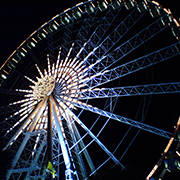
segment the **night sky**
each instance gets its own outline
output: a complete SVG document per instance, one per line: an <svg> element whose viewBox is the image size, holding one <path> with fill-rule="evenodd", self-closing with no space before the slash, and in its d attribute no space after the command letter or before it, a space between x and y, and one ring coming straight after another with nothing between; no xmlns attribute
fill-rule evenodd
<svg viewBox="0 0 180 180"><path fill-rule="evenodd" d="M7 0L0 2L0 64L2 64L6 59L26 37L43 24L57 14L61 13L64 10L82 1L74 0L64 0L28 1L11 1ZM158 137L157 138L157 142L155 142L153 148L149 147L150 146L148 142L150 142L152 137L155 139L155 135L147 135L147 133L144 133L144 138L138 138L130 153L135 155L131 157L131 162L129 162L129 168L121 175L117 179L131 179L140 180L145 178L145 177L152 168L157 161L165 146L168 141ZM180 113L176 112L179 110L179 104L175 105L176 101L179 103L178 99L174 96L169 96L169 98L165 100L161 97L157 100L152 99L152 101L157 101L157 110L150 114L151 108L148 115L153 118L162 119L171 118L174 123L170 123L176 125L177 118L180 114ZM180 17L180 10L178 0L158 0L163 6L171 9L173 13L176 18ZM115 167L115 168L107 172L104 171L103 179L107 179L110 173L112 178L114 180L117 176L119 169ZM145 164L143 164L139 167L135 165L138 164L138 160L135 157L136 153L141 154L147 154L147 161L143 160ZM2 156L7 156L9 155L5 152L1 154L0 167L7 163L5 158ZM166 176L165 180L173 180L178 179L179 175L170 175L170 174ZM172 111L164 105L165 103L172 104ZM162 143L161 149L156 149L156 144ZM173 127L169 127L169 131L173 132ZM171 73L172 70L170 70L166 73ZM176 72L177 76L179 76L179 72ZM0 178L2 173L0 168ZM162 126L168 126L168 123ZM143 149L144 146L146 146L146 150ZM143 135L142 131L140 134ZM166 114L163 113L166 111ZM163 121L160 122L163 123Z"/></svg>

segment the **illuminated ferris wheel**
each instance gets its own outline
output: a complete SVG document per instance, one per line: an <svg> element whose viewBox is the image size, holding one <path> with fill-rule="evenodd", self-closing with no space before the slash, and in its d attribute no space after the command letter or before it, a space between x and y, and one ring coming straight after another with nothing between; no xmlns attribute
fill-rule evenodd
<svg viewBox="0 0 180 180"><path fill-rule="evenodd" d="M163 73L163 68L177 62L179 55L179 24L168 9L161 7L157 2L148 0L141 1L127 0L91 0L81 3L57 15L34 32L11 54L0 69L1 120L2 133L6 138L6 143L3 150L12 149L13 160L7 174L7 179L44 179L49 177L56 179L87 179L93 177L102 169L110 168L116 166L123 170L126 166L123 160L140 130L169 139L173 135L160 126L151 125L151 119L144 123L147 108L146 97L159 96L165 97L169 94L180 94L180 82L176 79L169 79L160 75L159 81L152 76L154 72ZM133 119L133 110L124 109L125 107L131 109L141 109L142 118Z"/></svg>

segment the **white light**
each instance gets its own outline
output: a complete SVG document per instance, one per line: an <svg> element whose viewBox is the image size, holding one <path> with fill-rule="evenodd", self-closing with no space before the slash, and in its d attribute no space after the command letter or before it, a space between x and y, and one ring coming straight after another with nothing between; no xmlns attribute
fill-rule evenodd
<svg viewBox="0 0 180 180"><path fill-rule="evenodd" d="M58 28L54 23L52 26L56 31Z"/></svg>
<svg viewBox="0 0 180 180"><path fill-rule="evenodd" d="M1 74L1 76L3 79L7 79L7 77L3 74Z"/></svg>
<svg viewBox="0 0 180 180"><path fill-rule="evenodd" d="M32 42L30 43L32 47L33 47L37 46Z"/></svg>

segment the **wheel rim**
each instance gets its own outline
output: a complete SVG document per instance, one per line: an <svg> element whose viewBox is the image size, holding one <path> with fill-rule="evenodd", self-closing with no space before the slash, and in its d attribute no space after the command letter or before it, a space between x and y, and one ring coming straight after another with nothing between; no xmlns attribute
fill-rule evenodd
<svg viewBox="0 0 180 180"><path fill-rule="evenodd" d="M14 125L8 128L7 136L10 140L8 145L14 145L14 141L19 138L25 139L19 132L24 132L29 131L34 133L24 145L32 148L31 156L35 156L33 150L41 149L43 156L41 160L38 159L36 163L43 163L45 156L46 145L40 146L45 140L43 139L46 133L43 132L35 137L36 131L46 130L48 125L48 103L46 100L50 98L54 104L52 109L59 108L59 112L65 120L60 123L63 128L58 129L63 132L66 127L70 133L74 143L70 143L65 137L59 145L57 141L52 141L52 147L56 147L52 159L58 164L65 161L65 155L61 154L61 145L64 141L67 145L67 151L71 157L74 150L84 155L87 161L83 166L79 166L70 158L71 166L70 170L75 171L79 168L83 178L87 176L92 175L102 166L110 162L110 166L113 161L117 163L116 155L120 153L120 159L122 159L129 148L128 144L123 146L123 152L118 152L122 144L131 130L123 126L118 128L123 132L120 138L120 144L116 141L110 145L111 141L107 141L105 146L95 138L97 137L103 140L103 135L108 140L108 129L111 125L110 133L114 127L110 123L110 118L138 128L169 138L172 134L165 131L130 119L119 115L116 116L117 108L127 101L120 98L123 96L140 96L160 94L180 93L179 82L174 81L169 83L160 79L163 83L155 83L157 80L152 79L152 74L147 72L143 73L140 70L153 67L170 60L178 61L175 59L179 55L178 24L168 11L161 8L158 4L150 2L137 3L130 1L123 3L116 1L111 4L106 2L90 1L78 5L57 16L40 28L27 38L7 60L1 68L1 78L2 88L1 92L7 94L5 98L14 96L4 105L10 109L2 115L6 122L12 124L13 119L18 120ZM104 159L99 163L90 160L90 156L87 149L91 149L95 141L103 151ZM142 78L139 86L139 81L135 79L135 85L129 86L126 76L129 77L136 73L137 78ZM42 176L45 171L36 169L34 175L30 169L26 175ZM52 136L60 140L57 130L57 125L55 122L52 128ZM160 42L156 44L154 38L158 37L160 41L167 35L172 38L164 42L162 47ZM87 122L88 130L85 125L86 121L80 122L80 119L86 119L86 114L93 119L92 122ZM16 166L21 168L23 157L20 157L17 162L13 161ZM35 120L28 122L28 117L32 115ZM53 85L45 83L47 79L51 81ZM33 146L27 144L34 142L39 142ZM29 89L30 82L36 84ZM22 97L23 95L26 100L19 102ZM67 123L75 121L77 124L70 123L69 128ZM82 135L85 145L80 141ZM28 67L21 70L25 63ZM44 107L40 111L38 104ZM83 129L78 132L76 126ZM144 108L149 103L142 103ZM87 133L93 140L88 140ZM84 161L80 158L77 163L83 162ZM144 23L143 19L147 19L148 23ZM15 112L10 112L13 106ZM46 68L46 72L39 73ZM42 87L48 90L41 90L41 83ZM33 161L30 161L30 165L33 166ZM32 56L37 56L38 61ZM89 169L86 174L84 169ZM57 38L63 33L63 37ZM34 109L38 110L34 115ZM36 81L35 76L40 78ZM32 131L28 130L31 125ZM27 125L22 126L25 121ZM28 63L29 59L34 60ZM18 77L14 80L15 74ZM131 114L126 117L133 117ZM119 19L121 14L123 19ZM132 32L135 28L137 32ZM152 42L155 46L150 46ZM32 64L37 64L37 68ZM68 136L66 131L64 136ZM118 134L113 134L116 138ZM11 90L7 91L8 86ZM120 167L124 166L120 163ZM69 171L66 171L68 176ZM49 54L48 58L45 57ZM19 95L14 97L15 94ZM98 100L98 106L96 104Z"/></svg>

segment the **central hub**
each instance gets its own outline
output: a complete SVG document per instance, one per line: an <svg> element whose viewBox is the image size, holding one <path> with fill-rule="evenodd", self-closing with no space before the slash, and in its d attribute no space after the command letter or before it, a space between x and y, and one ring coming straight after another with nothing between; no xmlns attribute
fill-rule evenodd
<svg viewBox="0 0 180 180"><path fill-rule="evenodd" d="M38 80L33 88L33 93L34 99L40 100L44 98L45 97L49 96L53 91L55 86L55 81L54 77L46 75L47 76L42 77L44 78L38 79Z"/></svg>

